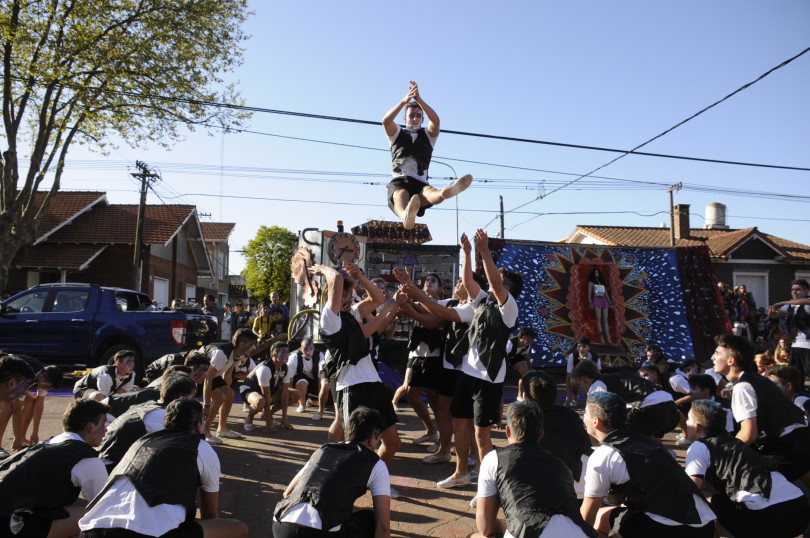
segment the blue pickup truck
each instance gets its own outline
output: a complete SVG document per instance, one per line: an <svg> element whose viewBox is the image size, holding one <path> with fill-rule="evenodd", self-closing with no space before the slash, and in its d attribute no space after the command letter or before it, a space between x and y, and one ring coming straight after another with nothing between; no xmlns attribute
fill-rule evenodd
<svg viewBox="0 0 810 538"><path fill-rule="evenodd" d="M0 305L0 349L9 353L30 355L48 363L68 367L91 367L106 363L120 349L133 349L136 353L136 371L142 374L144 365L166 354L174 353L210 342L217 331L217 320L214 316L178 311L157 311L147 295L136 291L85 284L66 283L38 285L11 297Z"/></svg>

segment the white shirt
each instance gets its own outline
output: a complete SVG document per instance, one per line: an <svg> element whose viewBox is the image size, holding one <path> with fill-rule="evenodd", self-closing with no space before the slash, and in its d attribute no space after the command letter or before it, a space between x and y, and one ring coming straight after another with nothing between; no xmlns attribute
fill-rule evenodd
<svg viewBox="0 0 810 538"><path fill-rule="evenodd" d="M684 395L689 394L690 388L687 375L681 371L677 369L676 373L669 378L669 383L673 390Z"/></svg>
<svg viewBox="0 0 810 538"><path fill-rule="evenodd" d="M503 383L506 369L506 360L503 361L495 379L490 379L487 373L487 368L479 358L476 342L472 342L469 347L468 354L462 359L461 371L472 377L495 383ZM514 327L516 323L518 314L518 306L513 296L509 293L506 302L498 307L503 321L507 327ZM475 310L483 301L487 300L487 293L482 290L474 301L454 308L463 322L471 323L475 315Z"/></svg>
<svg viewBox="0 0 810 538"><path fill-rule="evenodd" d="M228 357L221 349L215 349L212 357L209 353L211 360L210 367L216 369L219 377L224 377L224 374L233 366L235 359L232 352Z"/></svg>
<svg viewBox="0 0 810 538"><path fill-rule="evenodd" d="M106 482L108 475L104 462L96 456L89 458L85 458L76 463L71 471L71 483L75 486L81 488L81 494L83 498L89 501L93 499L101 490ZM48 445L53 444L58 444L70 440L85 442L79 435L73 432L64 432L43 442Z"/></svg>
<svg viewBox="0 0 810 538"><path fill-rule="evenodd" d="M569 374L573 372L575 352L569 354L567 358L566 371ZM588 354L587 359L593 360L593 355L589 350ZM602 367L601 366L601 359L598 366ZM584 359L579 359L582 360Z"/></svg>
<svg viewBox="0 0 810 538"><path fill-rule="evenodd" d="M742 381L733 384L732 396L731 400L732 412L735 420L740 423L744 420L757 417L758 399L752 384ZM807 426L802 422L787 426L780 432L779 437L783 437L798 428Z"/></svg>
<svg viewBox="0 0 810 538"><path fill-rule="evenodd" d="M185 508L181 505L161 504L151 507L137 491L132 483L126 476L117 479L90 510L80 519L79 526L82 531L97 529L127 529L144 535L158 537L178 527L186 518ZM219 492L220 462L212 447L205 440L200 440L197 453L197 467L200 473L202 490L208 492Z"/></svg>
<svg viewBox="0 0 810 538"><path fill-rule="evenodd" d="M810 340L806 334L801 331L797 331L794 339L791 345L792 348L797 348L810 349ZM794 315L799 308L803 308L807 314L810 314L810 305L784 305L780 310L783 314L788 314L792 308Z"/></svg>
<svg viewBox="0 0 810 538"><path fill-rule="evenodd" d="M497 485L496 481L497 477L497 466L498 462L496 450L493 450L486 454L481 463L479 472L477 498L484 498L498 495ZM560 514L556 514L550 518L545 528L539 537L554 538L582 538L588 536L571 519L564 515ZM508 530L504 535L504 538L513 537Z"/></svg>
<svg viewBox="0 0 810 538"><path fill-rule="evenodd" d="M308 527L322 530L322 522L320 516L315 507L308 503L299 503L290 508L282 517L280 521L285 522L294 523ZM367 484L367 489L371 492L371 496L390 495L390 477L388 469L383 461L379 460L372 469ZM297 474L295 479L300 478L311 463L308 461L302 469ZM340 530L341 525L338 525L328 530L332 532Z"/></svg>
<svg viewBox="0 0 810 538"><path fill-rule="evenodd" d="M418 180L424 183L428 183L428 171L426 168L423 174L418 174L418 166L415 160L411 157L405 157L403 161L399 166L400 172L392 171L392 178L408 176ZM403 128L397 125L397 129L393 136L387 136L389 145L393 145L394 142L402 129ZM432 148L434 147L438 137L431 136L425 127L425 132ZM417 136L417 132L410 132L412 139L414 142Z"/></svg>
<svg viewBox="0 0 810 538"><path fill-rule="evenodd" d="M772 485L770 498L742 490L736 492L732 500L739 503L744 503L749 510L760 510L776 504L794 499L802 496L803 492L797 487L788 481L781 473L771 472ZM700 476L705 477L710 467L711 457L708 447L698 439L689 448L686 455L685 464L686 473L690 476Z"/></svg>
<svg viewBox="0 0 810 538"><path fill-rule="evenodd" d="M618 451L608 445L598 445L589 458L586 471L585 488L585 497L604 498L612 484L620 485L628 482L630 478L623 458ZM701 527L716 519L715 515L704 499L697 495L692 495L701 523L688 526ZM650 512L644 512L648 517L661 524L672 526L678 526L684 524Z"/></svg>
<svg viewBox="0 0 810 538"><path fill-rule="evenodd" d="M368 382L381 382L379 375L373 363L370 353L353 365L349 364L343 367L337 379L336 386L336 390L342 390L347 387ZM331 335L336 333L341 330L342 326L340 315L335 313L326 305L321 312L320 323L322 334L327 335ZM362 325L362 320L357 305L353 305L350 311L356 320Z"/></svg>
<svg viewBox="0 0 810 538"><path fill-rule="evenodd" d="M287 383L291 382L297 371L299 359L303 358L303 363L302 374L313 380L317 379L317 373L312 371L314 363L313 358L304 357L302 352L298 351L289 355L288 366L288 374L283 381ZM324 363L324 354L316 350L314 353L319 353L319 367Z"/></svg>

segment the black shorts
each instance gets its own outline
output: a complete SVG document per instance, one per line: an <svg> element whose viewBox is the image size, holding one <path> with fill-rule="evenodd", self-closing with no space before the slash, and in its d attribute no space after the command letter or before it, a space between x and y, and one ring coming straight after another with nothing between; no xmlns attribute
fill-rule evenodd
<svg viewBox="0 0 810 538"><path fill-rule="evenodd" d="M409 387L433 389L436 387L438 377L442 368L442 358L437 356L435 357L414 357L411 366L411 377L409 383Z"/></svg>
<svg viewBox="0 0 810 538"><path fill-rule="evenodd" d="M422 190L425 186L429 186L428 184L407 176L401 176L391 180L388 185L388 205L391 210L394 211L394 206L393 197L394 193L400 190L407 190L409 199L415 195L421 194ZM423 203L420 208L417 214L420 217L424 215L426 209L432 207L432 204Z"/></svg>
<svg viewBox="0 0 810 538"><path fill-rule="evenodd" d="M344 426L352 412L361 405L379 411L382 416L385 430L399 421L393 407L391 391L381 382L368 382L346 387L340 391L338 407Z"/></svg>
<svg viewBox="0 0 810 538"><path fill-rule="evenodd" d="M789 537L802 536L810 520L810 513L807 509L807 503L804 496L773 505L760 510L751 510L745 504L732 501L723 493L717 493L712 496L710 504L717 517L719 522L735 536L778 537Z"/></svg>
<svg viewBox="0 0 810 538"><path fill-rule="evenodd" d="M0 516L0 538L37 538L46 537L50 531L53 520L48 518L38 516L31 514L24 513L20 515L23 521L23 526L18 534L12 534L10 530L10 525L11 515ZM67 511L65 511L65 517L67 517Z"/></svg>
<svg viewBox="0 0 810 538"><path fill-rule="evenodd" d="M453 369L449 369L442 367L438 377L436 388L437 392L439 395L452 398L454 396L460 372L460 371Z"/></svg>
<svg viewBox="0 0 810 538"><path fill-rule="evenodd" d="M810 349L795 347L791 347L789 353L789 364L799 370L800 376L800 381L803 385L806 377L806 376L810 375Z"/></svg>
<svg viewBox="0 0 810 538"><path fill-rule="evenodd" d="M95 529L97 530L82 531L79 536L82 538L150 538L149 536L127 529ZM184 521L179 527L178 527L160 536L159 538L204 538L204 530L196 520Z"/></svg>
<svg viewBox="0 0 810 538"><path fill-rule="evenodd" d="M501 404L503 389L503 383L495 383L476 378L462 372L459 376L451 407L451 414L452 418L469 419L474 419L474 424L479 427L488 427L500 423Z"/></svg>
<svg viewBox="0 0 810 538"><path fill-rule="evenodd" d="M307 395L318 396L320 386L319 384L319 380L314 380L308 377L302 373L294 376L292 380L291 387L295 388L298 382L303 379L308 382L307 389Z"/></svg>
<svg viewBox="0 0 810 538"><path fill-rule="evenodd" d="M662 538L713 538L715 529L714 522L710 522L702 527L693 527L686 525L671 526L657 522L642 512L630 510L626 507L618 507L610 512L609 518L613 532L617 531L624 538L647 538L651 537Z"/></svg>
<svg viewBox="0 0 810 538"><path fill-rule="evenodd" d="M516 364L521 363L526 363L531 370L530 362L525 355L521 354L506 358L510 368L514 368Z"/></svg>
<svg viewBox="0 0 810 538"><path fill-rule="evenodd" d="M674 401L668 401L644 407L636 407L628 409L626 423L628 429L635 432L660 438L677 427L679 420L679 415L678 410Z"/></svg>
<svg viewBox="0 0 810 538"><path fill-rule="evenodd" d="M216 390L217 389L226 386L228 386L223 377L221 376L216 376L212 381L212 390Z"/></svg>

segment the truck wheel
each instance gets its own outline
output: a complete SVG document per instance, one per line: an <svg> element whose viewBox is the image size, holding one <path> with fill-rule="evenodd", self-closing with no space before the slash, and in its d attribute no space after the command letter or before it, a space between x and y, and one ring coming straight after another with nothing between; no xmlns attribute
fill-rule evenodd
<svg viewBox="0 0 810 538"><path fill-rule="evenodd" d="M104 365L110 365L114 364L114 357L117 352L125 350L132 351L135 353L135 363L134 370L137 376L143 377L144 371L143 359L139 350L134 346L126 344L120 344L107 348L101 355L99 364Z"/></svg>

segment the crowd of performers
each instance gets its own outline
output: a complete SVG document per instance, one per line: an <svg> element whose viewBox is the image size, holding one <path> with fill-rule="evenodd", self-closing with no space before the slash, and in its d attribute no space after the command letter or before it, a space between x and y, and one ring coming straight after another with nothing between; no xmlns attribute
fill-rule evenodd
<svg viewBox="0 0 810 538"><path fill-rule="evenodd" d="M522 275L494 265L485 231L477 230L472 242L483 263L485 281L472 273L472 243L462 236L462 274L451 299L438 299L439 278L430 274L418 288L405 271L396 270L399 287L392 297L353 264L339 269L315 264L310 271L325 281L325 301L319 322L327 353L320 353L307 338L291 354L287 341L274 342L262 360L253 361L257 337L250 329L238 329L230 342L162 358L149 365L142 380L133 370L134 354L122 350L110 365L99 366L76 382L73 401L63 416L63 433L40 443L35 437L0 463L0 536L37 537L248 536L244 522L218 517L220 463L214 448L228 440L290 428L287 407L305 410L309 399L318 402L317 420L334 409L326 441L292 479L274 510L272 536L390 536L390 499L399 495L391 485L389 467L401 445L395 405L405 392L426 432L414 442L432 444L423 464L455 463L453 472L436 483L437 491L476 483L476 536L573 537L619 534L623 536L713 536L720 526L735 536L800 536L810 521L804 488L810 485L810 440L803 372L786 364L758 374L751 341L736 335L717 335L712 367L705 371L694 360L674 366L652 345L640 371L604 371L584 340L571 355L563 405L557 404L558 384L526 362L535 332L516 328ZM32 358L10 355L0 358L0 396L4 408L22 405L21 418L35 415L38 396L62 381ZM401 316L414 319L405 389L395 397L380 378L377 366L380 339ZM505 411L506 446L494 448L490 432L503 421L503 387L508 367L521 375L518 400ZM676 444L689 448L682 466L660 439L677 428L682 432ZM245 413L239 433L228 424L236 393L240 393ZM354 502L370 490L373 508L355 511ZM789 300L789 307L806 308L806 295ZM577 412L578 395L585 395L584 413ZM90 501L85 509L74 504L79 495Z"/></svg>

